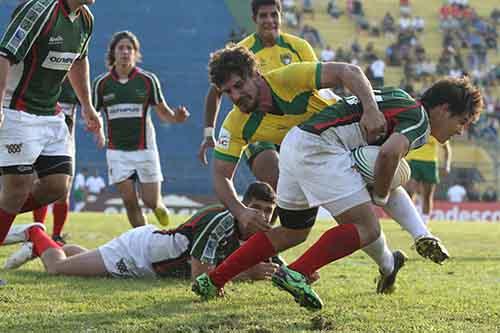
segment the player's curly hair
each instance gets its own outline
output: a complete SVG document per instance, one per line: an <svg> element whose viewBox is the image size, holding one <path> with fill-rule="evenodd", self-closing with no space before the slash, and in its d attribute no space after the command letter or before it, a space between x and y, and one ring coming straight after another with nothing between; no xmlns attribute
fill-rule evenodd
<svg viewBox="0 0 500 333"><path fill-rule="evenodd" d="M142 55L140 51L140 43L136 35L129 31L119 31L113 35L109 44L108 49L106 55L106 65L110 68L114 66L116 61L115 56L115 49L118 43L123 39L129 39L132 44L134 49L136 52L137 57L136 62L140 62L142 58Z"/></svg>
<svg viewBox="0 0 500 333"><path fill-rule="evenodd" d="M272 203L276 203L276 194L272 187L268 183L260 181L255 181L249 185L243 197L242 202L246 204L250 203L250 201L255 200L259 200Z"/></svg>
<svg viewBox="0 0 500 333"><path fill-rule="evenodd" d="M225 48L216 51L210 54L210 58L208 66L209 77L209 81L217 87L219 87L228 80L231 74L235 74L245 79L247 78L257 71L257 62L255 56L248 49L243 46L238 46L233 43L228 43Z"/></svg>
<svg viewBox="0 0 500 333"><path fill-rule="evenodd" d="M460 78L453 78L449 77L440 80L435 83L428 89L424 93L421 98L421 102L426 109L429 110L436 106L448 104L450 113L454 116L466 115L470 118L477 119L479 116L483 108L483 99L479 90L473 86L468 77Z"/></svg>
<svg viewBox="0 0 500 333"><path fill-rule="evenodd" d="M254 17L257 15L258 11L261 6L272 5L276 6L279 12L281 12L281 1L279 0L252 0L251 4L252 12L252 13Z"/></svg>

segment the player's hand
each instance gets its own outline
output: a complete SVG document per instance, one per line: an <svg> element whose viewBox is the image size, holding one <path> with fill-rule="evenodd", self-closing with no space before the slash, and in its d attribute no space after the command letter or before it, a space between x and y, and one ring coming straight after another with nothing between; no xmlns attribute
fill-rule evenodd
<svg viewBox="0 0 500 333"><path fill-rule="evenodd" d="M364 111L361 118L360 123L361 130L365 137L367 143L373 143L386 136L386 120L382 112L379 111L377 106L377 110L371 110L371 112L366 112L367 110Z"/></svg>
<svg viewBox="0 0 500 333"><path fill-rule="evenodd" d="M244 211L236 216L237 220L241 223L245 229L247 233L252 234L261 231L267 231L271 229L270 225L262 212L256 209L246 207Z"/></svg>
<svg viewBox="0 0 500 333"><path fill-rule="evenodd" d="M262 262L258 264L247 270L248 278L252 279L253 280L267 280L271 279L272 274L274 274L279 267L277 264L268 262Z"/></svg>
<svg viewBox="0 0 500 333"><path fill-rule="evenodd" d="M190 114L186 107L184 106L178 106L174 111L174 118L176 123L181 123L185 121L189 118Z"/></svg>
<svg viewBox="0 0 500 333"><path fill-rule="evenodd" d="M104 133L101 129L99 132L95 134L95 138L97 147L100 149L104 148L106 140Z"/></svg>
<svg viewBox="0 0 500 333"><path fill-rule="evenodd" d="M87 130L94 133L98 133L100 130L102 125L99 117L93 106L90 106L82 108L82 117L84 118L86 125L86 130Z"/></svg>
<svg viewBox="0 0 500 333"><path fill-rule="evenodd" d="M208 137L204 137L204 138L200 145L198 153L198 158L204 166L208 164L207 155L206 157L207 150L215 147L215 138L212 136L206 136Z"/></svg>

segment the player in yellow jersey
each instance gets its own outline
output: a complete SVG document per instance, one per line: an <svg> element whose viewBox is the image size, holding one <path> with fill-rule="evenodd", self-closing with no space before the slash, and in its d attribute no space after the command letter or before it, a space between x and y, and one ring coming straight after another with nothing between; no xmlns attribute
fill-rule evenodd
<svg viewBox="0 0 500 333"><path fill-rule="evenodd" d="M306 61L317 61L314 51L307 41L295 36L281 32L281 4L279 0L252 0L251 4L252 10L252 17L256 25L256 32L241 41L238 45L242 45L254 54L258 60L259 72L264 73L294 63ZM261 141L250 144L246 147L243 155L249 167L257 179L267 182L276 188L278 173L278 158L276 144ZM220 92L212 85L209 90L206 98L205 111L204 137L200 147L198 155L203 164L207 164L206 151L215 146L214 129L219 109L221 96ZM322 91L325 97L334 97L329 91ZM231 114L238 113L238 107L234 106Z"/></svg>
<svg viewBox="0 0 500 333"><path fill-rule="evenodd" d="M420 194L421 204L421 210L423 222L427 225L432 211L435 189L440 180L439 175L439 147L444 148L444 174L446 175L450 172L451 164L451 149L449 141L442 145L431 135L429 142L422 147L409 153L407 159L411 167L411 179L405 187L414 200L417 194Z"/></svg>

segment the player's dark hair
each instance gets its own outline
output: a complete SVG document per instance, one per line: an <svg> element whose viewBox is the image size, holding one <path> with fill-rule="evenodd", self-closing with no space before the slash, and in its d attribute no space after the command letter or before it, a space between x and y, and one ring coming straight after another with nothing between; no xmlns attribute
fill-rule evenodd
<svg viewBox="0 0 500 333"><path fill-rule="evenodd" d="M209 78L210 82L217 87L219 87L230 78L231 74L235 74L245 79L257 71L257 63L255 57L248 49L243 46L238 46L230 42L225 48L216 51L210 54L210 58L208 66Z"/></svg>
<svg viewBox="0 0 500 333"><path fill-rule="evenodd" d="M252 13L254 17L257 15L258 11L261 6L272 5L276 6L279 12L281 12L281 1L279 0L252 0L251 4L252 12Z"/></svg>
<svg viewBox="0 0 500 333"><path fill-rule="evenodd" d="M142 58L142 55L140 51L140 43L136 35L129 31L121 31L114 34L111 39L106 56L106 65L110 68L114 66L116 61L115 56L115 49L117 44L123 39L128 39L132 43L133 47L136 52L137 57L136 62L140 62Z"/></svg>
<svg viewBox="0 0 500 333"><path fill-rule="evenodd" d="M478 118L483 108L483 100L480 92L476 87L475 88L467 77L461 78L450 78L452 77L442 79L433 84L430 88L425 91L421 98L421 101L424 107L428 110L440 105L448 104L450 113L454 116L466 115L473 118Z"/></svg>
<svg viewBox="0 0 500 333"><path fill-rule="evenodd" d="M247 189L245 193L242 201L244 204L248 204L253 200L259 200L272 203L276 203L276 194L272 187L268 183L257 181L250 184Z"/></svg>

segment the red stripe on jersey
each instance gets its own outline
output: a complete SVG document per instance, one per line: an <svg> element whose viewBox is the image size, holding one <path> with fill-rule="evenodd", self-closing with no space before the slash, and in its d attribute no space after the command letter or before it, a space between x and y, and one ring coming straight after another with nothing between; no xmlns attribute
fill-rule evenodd
<svg viewBox="0 0 500 333"><path fill-rule="evenodd" d="M32 49L31 51L32 57L32 61L30 69L28 72L28 74L24 80L24 83L21 90L15 103L15 106L16 110L25 111L26 111L26 105L23 99L23 97L25 94L34 72L36 70L37 60L36 62L37 56L38 49L37 51L38 44L35 44Z"/></svg>
<svg viewBox="0 0 500 333"><path fill-rule="evenodd" d="M225 210L225 208L223 207L218 206L218 207L211 208L204 211L205 212L200 213L200 215L195 217L192 221L184 225L184 227L194 227L195 224L208 214L217 211L221 211L221 212Z"/></svg>
<svg viewBox="0 0 500 333"><path fill-rule="evenodd" d="M143 116L141 119L141 132L140 136L139 149L145 149L146 147L146 119L148 110L149 102L151 98L151 85L149 81L145 76L141 75L141 77L145 83L147 91L147 98L143 105ZM133 75L135 77L138 72L136 68Z"/></svg>
<svg viewBox="0 0 500 333"><path fill-rule="evenodd" d="M314 125L315 130L322 130L326 128L338 125L356 120L359 120L361 117L361 113L355 113L357 114L352 114L344 117L332 120L327 122Z"/></svg>
<svg viewBox="0 0 500 333"><path fill-rule="evenodd" d="M389 135L393 133L394 129L397 125L400 122L394 117L399 114L408 110L416 108L421 106L421 102L417 101L416 105L411 106L407 107L397 108L388 109L384 110L384 117L386 118L388 126L387 133Z"/></svg>
<svg viewBox="0 0 500 333"><path fill-rule="evenodd" d="M42 35L45 36L49 33L50 30L53 26L55 22L59 12L59 10L60 8L63 12L64 14L64 6L61 5L61 0L59 0L54 10L50 19L43 30Z"/></svg>

